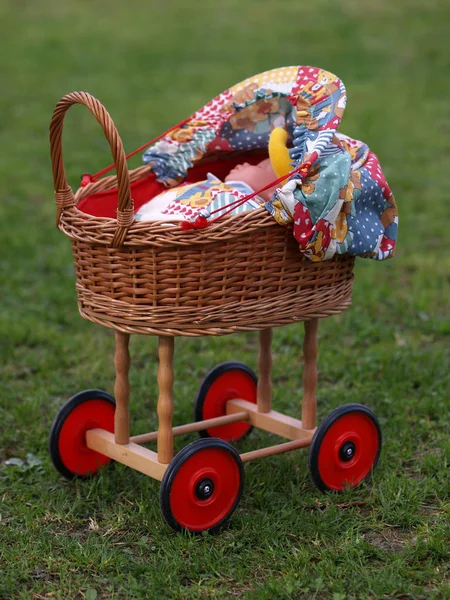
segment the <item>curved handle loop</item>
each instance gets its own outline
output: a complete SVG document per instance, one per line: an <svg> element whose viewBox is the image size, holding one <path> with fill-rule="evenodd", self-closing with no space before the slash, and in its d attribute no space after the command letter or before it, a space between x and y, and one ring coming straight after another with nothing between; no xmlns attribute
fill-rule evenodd
<svg viewBox="0 0 450 600"><path fill-rule="evenodd" d="M62 136L64 117L69 108L75 104L82 104L90 110L102 127L111 149L117 173L118 190L117 229L112 241L112 247L118 247L124 243L128 230L134 219L134 207L131 195L130 182L126 159L122 141L110 116L104 107L96 98L85 92L74 92L64 96L56 105L50 124L50 145L55 194L55 201L57 205L57 224L58 226L63 208L74 206L75 202L74 194L67 181L62 150Z"/></svg>

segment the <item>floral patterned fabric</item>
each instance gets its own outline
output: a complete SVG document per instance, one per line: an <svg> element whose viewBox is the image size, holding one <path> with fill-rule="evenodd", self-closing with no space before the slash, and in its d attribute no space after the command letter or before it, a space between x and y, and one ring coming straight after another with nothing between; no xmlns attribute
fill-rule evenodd
<svg viewBox="0 0 450 600"><path fill-rule="evenodd" d="M178 186L161 194L142 206L136 214L135 219L139 221L177 221L189 219L194 219L205 210L209 213L227 208L232 203L243 199L254 191L244 182L236 181L224 183L212 174L209 173L206 180L191 184ZM233 214L238 214L264 206L264 200L256 196L233 208Z"/></svg>
<svg viewBox="0 0 450 600"><path fill-rule="evenodd" d="M337 133L328 148L317 161L304 179L294 177L284 185L265 206L280 225L293 224L293 233L301 251L313 261L325 260L344 253L381 260L391 257L395 250L398 220L395 200L381 170L378 159L365 144Z"/></svg>
<svg viewBox="0 0 450 600"><path fill-rule="evenodd" d="M381 260L394 255L398 221L395 200L382 172L378 159L364 143L336 133L346 106L346 90L341 80L333 74L318 68L301 66L276 69L252 77L225 91L194 114L188 122L171 132L145 152L143 160L150 165L159 180L172 187L183 182L189 169L198 161L213 152L267 149L270 134L274 127L282 125L288 132L292 170L301 166L302 174L294 173L265 207L281 225L291 224L301 252L314 261L329 259L336 254L346 253Z"/></svg>

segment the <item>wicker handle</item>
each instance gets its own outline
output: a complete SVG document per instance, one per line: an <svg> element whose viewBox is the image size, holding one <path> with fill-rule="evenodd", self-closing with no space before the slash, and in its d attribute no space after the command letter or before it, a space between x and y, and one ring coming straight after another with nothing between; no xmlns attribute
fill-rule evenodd
<svg viewBox="0 0 450 600"><path fill-rule="evenodd" d="M122 141L110 116L104 107L96 98L85 92L74 92L64 96L56 105L50 125L50 143L55 195L55 201L57 205L57 224L58 226L63 208L75 205L75 199L72 189L68 185L65 170L62 149L62 136L64 117L69 108L76 103L84 105L90 110L102 127L111 149L117 173L118 191L117 229L113 238L112 246L117 247L124 243L128 230L134 219L134 207L131 195L129 175Z"/></svg>

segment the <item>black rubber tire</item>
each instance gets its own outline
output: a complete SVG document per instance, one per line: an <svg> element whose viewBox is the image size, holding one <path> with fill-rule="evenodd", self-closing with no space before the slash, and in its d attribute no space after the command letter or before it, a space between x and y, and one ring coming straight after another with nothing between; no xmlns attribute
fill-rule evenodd
<svg viewBox="0 0 450 600"><path fill-rule="evenodd" d="M162 515L166 523L177 532L188 531L195 534L200 534L206 531L209 533L217 533L227 524L231 516L238 505L242 494L245 480L245 474L243 464L238 452L228 443L223 440L214 438L206 438L197 440L184 447L173 459L168 466L161 481L160 496L160 506ZM191 457L195 454L209 448L218 448L227 451L233 458L238 466L240 477L239 489L235 501L231 508L223 519L212 527L199 530L189 530L178 522L174 516L171 509L170 502L172 485L181 466Z"/></svg>
<svg viewBox="0 0 450 600"><path fill-rule="evenodd" d="M371 474L378 462L382 447L382 438L381 429L378 420L373 412L366 406L356 403L351 403L339 407L334 410L321 422L314 435L309 450L308 463L311 476L314 483L317 488L322 491L332 491L336 493L341 493L337 490L333 490L325 484L321 477L318 462L320 449L326 434L332 425L342 417L350 413L355 412L363 413L372 420L376 428L378 435L378 451L371 470L365 478L357 484L370 480Z"/></svg>
<svg viewBox="0 0 450 600"><path fill-rule="evenodd" d="M209 371L200 384L195 400L194 407L194 418L195 422L204 420L203 412L204 408L204 404L209 390L212 385L218 377L231 370L241 370L250 376L257 386L257 377L253 370L243 363L236 361L228 361L215 366L214 368ZM199 432L200 437L205 438L212 438L206 429ZM254 427L250 427L246 433L238 439L245 439L251 432ZM232 441L238 441L237 439Z"/></svg>
<svg viewBox="0 0 450 600"><path fill-rule="evenodd" d="M49 437L49 453L54 466L61 475L70 480L74 478L87 479L93 475L79 475L74 473L67 468L61 458L59 451L59 438L62 427L71 412L77 407L85 402L94 399L99 399L104 400L115 407L116 405L114 397L102 390L94 389L90 389L78 393L71 397L61 408L58 412L51 426Z"/></svg>

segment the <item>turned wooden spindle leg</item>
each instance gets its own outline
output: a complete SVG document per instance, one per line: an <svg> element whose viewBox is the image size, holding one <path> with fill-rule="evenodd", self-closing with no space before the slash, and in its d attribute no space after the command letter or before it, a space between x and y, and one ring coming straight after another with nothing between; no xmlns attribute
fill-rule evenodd
<svg viewBox="0 0 450 600"><path fill-rule="evenodd" d="M257 404L258 412L266 413L271 411L272 389L271 376L272 358L271 353L272 329L268 328L260 331L259 336L258 376L257 393Z"/></svg>
<svg viewBox="0 0 450 600"><path fill-rule="evenodd" d="M157 377L159 392L157 407L157 412L159 421L157 442L158 454L158 459L160 463L167 464L172 460L173 454L173 437L172 424L173 406L172 391L174 378L173 365L174 337L160 336L158 348L159 360L159 364Z"/></svg>
<svg viewBox="0 0 450 600"><path fill-rule="evenodd" d="M302 407L302 423L304 429L314 429L316 426L316 386L318 377L317 366L318 344L317 335L318 323L318 319L316 318L304 322L305 331L305 335L303 347L304 359L303 384L304 392Z"/></svg>
<svg viewBox="0 0 450 600"><path fill-rule="evenodd" d="M116 330L115 335L116 348L114 361L116 377L115 381L114 392L116 401L115 418L114 422L115 432L115 442L118 444L128 444L130 427L129 422L129 402L130 388L128 374L130 365L129 342L130 335Z"/></svg>

